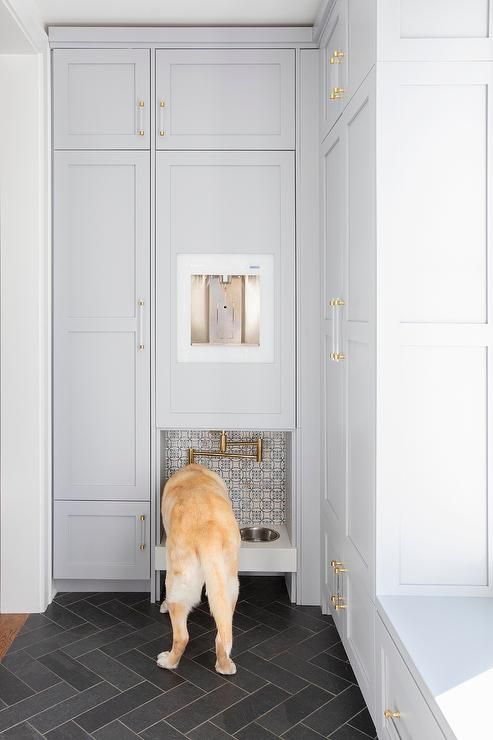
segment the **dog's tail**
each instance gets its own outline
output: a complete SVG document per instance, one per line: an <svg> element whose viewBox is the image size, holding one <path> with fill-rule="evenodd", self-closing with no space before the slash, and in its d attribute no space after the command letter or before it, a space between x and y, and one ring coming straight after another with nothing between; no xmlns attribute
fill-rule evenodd
<svg viewBox="0 0 493 740"><path fill-rule="evenodd" d="M206 590L211 611L217 626L219 640L225 652L225 658L229 659L232 647L232 622L234 608L238 594L238 579L236 573L232 575L228 570L227 562L228 554L220 542L215 543L214 539L199 551L199 555L205 578Z"/></svg>

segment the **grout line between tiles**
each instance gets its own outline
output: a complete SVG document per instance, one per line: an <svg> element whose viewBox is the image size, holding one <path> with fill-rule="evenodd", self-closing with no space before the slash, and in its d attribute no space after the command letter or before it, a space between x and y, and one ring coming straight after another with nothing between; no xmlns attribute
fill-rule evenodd
<svg viewBox="0 0 493 740"><path fill-rule="evenodd" d="M197 725L187 730L187 734L188 734L206 722L211 721L213 717L215 717L244 700L246 697L251 696L257 692L249 693L237 686L236 688L240 689L245 695L241 697L236 701L231 704L227 707L217 712L213 715L207 719L203 720ZM196 702L202 699L213 692L209 692L201 697L199 697L192 702L177 710L169 715L165 719L171 718L173 715L182 710L193 705ZM212 691L216 691L223 687L221 686ZM180 732L182 730L177 730Z"/></svg>
<svg viewBox="0 0 493 740"><path fill-rule="evenodd" d="M74 694L65 698L42 710L29 715L29 716L24 718L19 722L28 722L28 720L33 718L47 710L57 706L62 703L69 700L73 695L81 693L74 689ZM8 730L20 723L16 721L14 724L4 728L1 732L4 733ZM49 687L34 695L38 696L53 687ZM74 688L67 682L62 680L58 683L64 683L71 688ZM5 711L11 707L8 707L0 713L0 718L3 711ZM57 686L60 684L54 684ZM19 702L15 703L18 704Z"/></svg>

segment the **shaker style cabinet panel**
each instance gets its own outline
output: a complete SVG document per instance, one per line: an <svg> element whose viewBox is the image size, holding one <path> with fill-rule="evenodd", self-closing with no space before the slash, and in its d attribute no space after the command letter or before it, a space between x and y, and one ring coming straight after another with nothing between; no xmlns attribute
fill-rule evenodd
<svg viewBox="0 0 493 740"><path fill-rule="evenodd" d="M150 50L120 49L58 49L53 52L53 129L55 149L150 149Z"/></svg>
<svg viewBox="0 0 493 740"><path fill-rule="evenodd" d="M295 422L294 267L294 161L292 152L159 152L157 156L156 305L156 420L157 427L267 429L292 428Z"/></svg>
<svg viewBox="0 0 493 740"><path fill-rule="evenodd" d="M54 183L54 499L98 499L147 500L150 494L150 370L149 291L150 277L149 192L149 157L147 153L101 152L59 152L55 154Z"/></svg>
<svg viewBox="0 0 493 740"><path fill-rule="evenodd" d="M200 50L156 50L156 148L163 149L295 149L295 100L294 51L281 49L204 49Z"/></svg>
<svg viewBox="0 0 493 740"><path fill-rule="evenodd" d="M150 577L150 503L128 502L98 502L94 501L80 502L56 501L54 505L54 578L65 579L145 579Z"/></svg>
<svg viewBox="0 0 493 740"><path fill-rule="evenodd" d="M402 0L398 3L393 0L379 0L379 23L378 58L385 61L493 61L492 0L409 0Z"/></svg>
<svg viewBox="0 0 493 740"><path fill-rule="evenodd" d="M378 615L376 622L376 657L379 679L377 686L376 725L380 740L416 740L420 738L428 740L442 740L446 738L427 703L382 621Z"/></svg>
<svg viewBox="0 0 493 740"><path fill-rule="evenodd" d="M321 110L320 140L322 141L331 129L375 62L376 54L375 34L376 16L375 3L368 0L336 0L321 41Z"/></svg>

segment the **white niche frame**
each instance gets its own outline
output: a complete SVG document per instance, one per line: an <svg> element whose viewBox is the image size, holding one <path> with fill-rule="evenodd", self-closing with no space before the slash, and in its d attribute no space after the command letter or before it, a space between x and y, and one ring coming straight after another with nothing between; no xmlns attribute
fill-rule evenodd
<svg viewBox="0 0 493 740"><path fill-rule="evenodd" d="M177 293L176 316L177 362L224 363L273 363L275 351L274 340L274 308L275 304L274 261L274 254L182 254L176 256ZM230 346L226 345L200 345L191 343L191 276L198 274L216 274L253 275L260 277L260 318L259 345Z"/></svg>

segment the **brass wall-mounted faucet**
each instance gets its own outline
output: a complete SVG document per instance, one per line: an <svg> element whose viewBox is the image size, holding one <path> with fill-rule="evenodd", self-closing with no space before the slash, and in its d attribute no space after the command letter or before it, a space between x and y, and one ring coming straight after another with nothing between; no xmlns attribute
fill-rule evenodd
<svg viewBox="0 0 493 740"><path fill-rule="evenodd" d="M220 434L220 439L219 450L195 450L192 446L188 451L188 458L189 464L195 463L195 456L212 457L222 457L231 458L252 459L261 464L263 458L263 440L261 436L254 440L228 440L226 432L222 431ZM228 446L234 446L245 445L255 448L255 452L249 453L227 452Z"/></svg>

